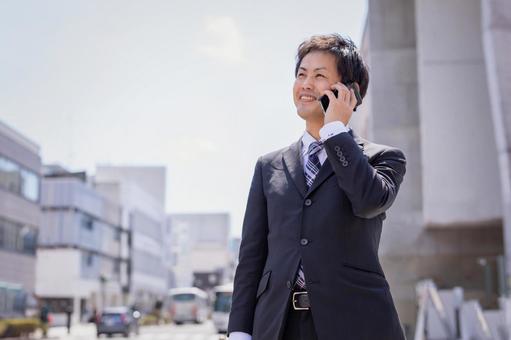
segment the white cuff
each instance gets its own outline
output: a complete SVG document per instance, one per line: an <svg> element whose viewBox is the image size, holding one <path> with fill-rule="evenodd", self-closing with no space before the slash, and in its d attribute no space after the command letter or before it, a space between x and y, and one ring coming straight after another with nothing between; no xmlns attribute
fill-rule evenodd
<svg viewBox="0 0 511 340"><path fill-rule="evenodd" d="M324 141L331 137L344 132L348 132L350 130L340 121L334 121L324 125L320 130L319 133L321 140Z"/></svg>
<svg viewBox="0 0 511 340"><path fill-rule="evenodd" d="M233 332L229 334L229 340L252 340L252 336L249 334L242 332Z"/></svg>

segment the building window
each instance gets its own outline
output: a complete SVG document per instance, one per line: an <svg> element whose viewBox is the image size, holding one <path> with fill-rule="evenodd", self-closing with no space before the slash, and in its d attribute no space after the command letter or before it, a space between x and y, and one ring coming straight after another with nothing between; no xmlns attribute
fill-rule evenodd
<svg viewBox="0 0 511 340"><path fill-rule="evenodd" d="M94 226L93 219L90 217L86 215L83 215L81 219L81 222L82 228L87 230L92 231Z"/></svg>
<svg viewBox="0 0 511 340"><path fill-rule="evenodd" d="M26 226L22 228L21 227L19 236L20 250L24 253L31 254L35 255L36 251L37 239L37 231L33 228L31 228L27 226Z"/></svg>
<svg viewBox="0 0 511 340"><path fill-rule="evenodd" d="M16 193L20 193L21 183L20 174L20 170L18 165L0 156L0 187L12 192Z"/></svg>
<svg viewBox="0 0 511 340"><path fill-rule="evenodd" d="M4 227L1 219L0 221L0 249L4 248L5 244L5 234Z"/></svg>
<svg viewBox="0 0 511 340"><path fill-rule="evenodd" d="M19 316L23 315L25 311L27 295L20 285L11 284L4 282L0 282L0 317L13 317L14 315Z"/></svg>
<svg viewBox="0 0 511 340"><path fill-rule="evenodd" d="M94 255L91 253L87 253L86 256L86 264L88 267L92 267L94 262Z"/></svg>
<svg viewBox="0 0 511 340"><path fill-rule="evenodd" d="M114 232L114 240L116 241L120 241L121 239L121 234L122 232L120 228L116 228Z"/></svg>
<svg viewBox="0 0 511 340"><path fill-rule="evenodd" d="M0 218L0 249L22 253L31 255L35 255L37 242L37 237L38 233L36 228L16 223Z"/></svg>
<svg viewBox="0 0 511 340"><path fill-rule="evenodd" d="M118 274L120 273L120 269L121 265L120 264L120 260L116 259L115 261L114 259L114 268L113 270L114 274Z"/></svg>
<svg viewBox="0 0 511 340"><path fill-rule="evenodd" d="M17 164L5 158L0 156L0 187L13 193L20 195L29 200L36 202L39 200L39 178L37 174L29 170L23 169Z"/></svg>
<svg viewBox="0 0 511 340"><path fill-rule="evenodd" d="M32 201L37 202L39 199L39 179L36 174L30 171L22 169L20 173L21 175L21 183L22 195L26 198Z"/></svg>

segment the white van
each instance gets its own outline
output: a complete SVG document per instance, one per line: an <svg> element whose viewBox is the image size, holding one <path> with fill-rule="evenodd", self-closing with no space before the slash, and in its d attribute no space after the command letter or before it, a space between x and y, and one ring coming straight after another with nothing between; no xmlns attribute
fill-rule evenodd
<svg viewBox="0 0 511 340"><path fill-rule="evenodd" d="M216 328L219 333L227 333L228 322L229 320L229 315L231 308L233 289L233 283L229 283L221 286L214 287L214 299L213 304L212 319L214 324Z"/></svg>
<svg viewBox="0 0 511 340"><path fill-rule="evenodd" d="M202 323L206 321L209 313L208 296L206 292L196 287L189 287L187 288L176 288L169 290L168 297L168 302L170 315L175 324L180 324L187 322Z"/></svg>

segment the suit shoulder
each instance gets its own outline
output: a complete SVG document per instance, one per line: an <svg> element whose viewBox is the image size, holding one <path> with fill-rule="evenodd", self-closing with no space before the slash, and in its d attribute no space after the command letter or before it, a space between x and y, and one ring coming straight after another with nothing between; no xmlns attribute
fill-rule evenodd
<svg viewBox="0 0 511 340"><path fill-rule="evenodd" d="M278 165L281 161L283 153L291 147L287 146L274 151L270 152L259 157L259 161L260 161L262 166L265 166L270 164L274 166Z"/></svg>
<svg viewBox="0 0 511 340"><path fill-rule="evenodd" d="M383 155L387 156L396 157L401 159L405 162L406 158L403 151L399 148L382 144L379 144L368 141L364 139L364 148L370 155L375 156L379 156Z"/></svg>

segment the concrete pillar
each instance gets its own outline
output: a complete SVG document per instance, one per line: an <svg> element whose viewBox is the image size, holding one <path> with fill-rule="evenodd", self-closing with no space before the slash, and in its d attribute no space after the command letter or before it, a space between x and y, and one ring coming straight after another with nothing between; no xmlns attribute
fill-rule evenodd
<svg viewBox="0 0 511 340"><path fill-rule="evenodd" d="M511 95L511 2L507 0L481 0L481 7L482 16L481 25L488 86L499 165L500 174L503 217L507 275L511 277Z"/></svg>
<svg viewBox="0 0 511 340"><path fill-rule="evenodd" d="M379 254L401 321L407 330L408 337L412 337L416 316L415 284L421 279L430 277L442 288L463 286L467 299L479 299L486 307L497 302L484 298L484 273L477 260L484 258L494 269L496 257L503 252L499 174L489 97L486 92L486 71L480 31L480 0L453 0L445 1L423 0L369 0L368 17L363 53L368 59L371 77L368 94L369 114L364 124L370 128L366 136L374 142L400 147L407 157L407 171L397 199L387 215L382 232Z"/></svg>
<svg viewBox="0 0 511 340"><path fill-rule="evenodd" d="M415 28L415 2L408 0L370 0L366 32L369 43L367 49L370 71L369 98L364 100L370 104L369 132L368 136L373 142L400 147L407 157L407 171L397 199L387 215L383 228L379 252L383 268L391 287L391 292L399 314L400 319L405 328L407 335L411 337L416 317L416 308L415 285L417 278L416 241L421 233L423 224L422 213L422 190L421 145L418 102L417 97L416 39Z"/></svg>

